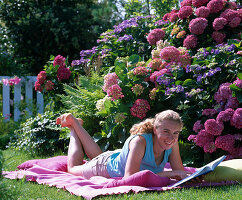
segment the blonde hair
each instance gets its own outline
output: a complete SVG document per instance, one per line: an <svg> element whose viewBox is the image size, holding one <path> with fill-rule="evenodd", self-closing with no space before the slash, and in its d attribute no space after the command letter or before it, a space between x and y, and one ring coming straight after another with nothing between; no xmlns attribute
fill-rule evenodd
<svg viewBox="0 0 242 200"><path fill-rule="evenodd" d="M130 130L130 134L133 135L147 133L153 133L153 130L154 126L158 127L160 123L165 120L171 120L176 122L180 124L182 129L183 125L183 123L179 114L176 112L172 110L166 110L161 112L157 114L156 114L154 118L148 118L141 122L133 125Z"/></svg>

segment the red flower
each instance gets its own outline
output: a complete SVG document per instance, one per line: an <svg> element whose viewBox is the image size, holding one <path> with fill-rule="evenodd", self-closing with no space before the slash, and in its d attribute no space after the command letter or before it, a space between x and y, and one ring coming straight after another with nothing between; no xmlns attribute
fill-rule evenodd
<svg viewBox="0 0 242 200"><path fill-rule="evenodd" d="M43 89L42 88L40 83L38 82L40 81L36 81L35 84L35 90L41 92L42 92Z"/></svg>
<svg viewBox="0 0 242 200"><path fill-rule="evenodd" d="M70 72L69 68L61 67L59 67L57 71L57 77L59 81L64 80L68 80L69 79L71 75L71 70Z"/></svg>
<svg viewBox="0 0 242 200"><path fill-rule="evenodd" d="M53 65L54 66L58 65L64 67L65 65L65 58L63 56L59 55L57 56L56 56L54 60Z"/></svg>
<svg viewBox="0 0 242 200"><path fill-rule="evenodd" d="M46 78L46 76L47 76L45 71L43 71L39 72L39 74L37 76L37 81L40 83L38 84L43 84L45 82Z"/></svg>
<svg viewBox="0 0 242 200"><path fill-rule="evenodd" d="M50 91L54 89L53 85L54 87L54 83L52 81L48 80L45 85L45 89L48 91Z"/></svg>

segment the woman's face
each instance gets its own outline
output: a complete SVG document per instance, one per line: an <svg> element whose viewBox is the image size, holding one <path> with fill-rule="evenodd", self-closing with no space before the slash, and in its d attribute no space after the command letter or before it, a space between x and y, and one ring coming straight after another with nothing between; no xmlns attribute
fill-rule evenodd
<svg viewBox="0 0 242 200"><path fill-rule="evenodd" d="M177 142L179 134L181 130L181 126L178 122L171 120L163 120L162 122L157 125L154 126L154 143L155 141L157 146L163 150L165 150L169 149Z"/></svg>

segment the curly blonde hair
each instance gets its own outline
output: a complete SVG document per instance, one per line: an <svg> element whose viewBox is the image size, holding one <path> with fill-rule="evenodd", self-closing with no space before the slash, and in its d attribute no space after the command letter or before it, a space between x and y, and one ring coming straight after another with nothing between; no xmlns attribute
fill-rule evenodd
<svg viewBox="0 0 242 200"><path fill-rule="evenodd" d="M141 122L133 125L130 130L130 134L133 135L147 133L153 133L153 128L159 126L160 123L164 120L171 120L176 122L180 124L182 129L183 125L183 123L179 114L176 112L172 110L166 110L161 112L157 114L156 114L154 118L148 118Z"/></svg>

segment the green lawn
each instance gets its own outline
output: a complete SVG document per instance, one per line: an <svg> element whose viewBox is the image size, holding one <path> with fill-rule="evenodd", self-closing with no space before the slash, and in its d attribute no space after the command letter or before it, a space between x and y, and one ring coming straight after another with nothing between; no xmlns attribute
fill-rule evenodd
<svg viewBox="0 0 242 200"><path fill-rule="evenodd" d="M100 197L96 198L97 199L138 199L136 200L145 199L167 199L192 200L197 199L204 200L208 199L227 200L237 200L242 199L242 184L238 185L218 187L196 188L174 190L162 192L142 192L137 194L131 193L125 194ZM12 197L1 197L0 193L0 199L11 199L26 200L30 199L39 200L46 200L83 199L83 198L72 195L68 192L62 189L58 189L54 187L50 187L45 185L39 185L35 183L31 182L27 182L24 180L15 180L3 179L2 184L4 184L13 195ZM4 166L4 170L15 170L18 165L23 162L29 159L33 158L21 152L15 152L11 150L4 150L3 153L5 160Z"/></svg>

